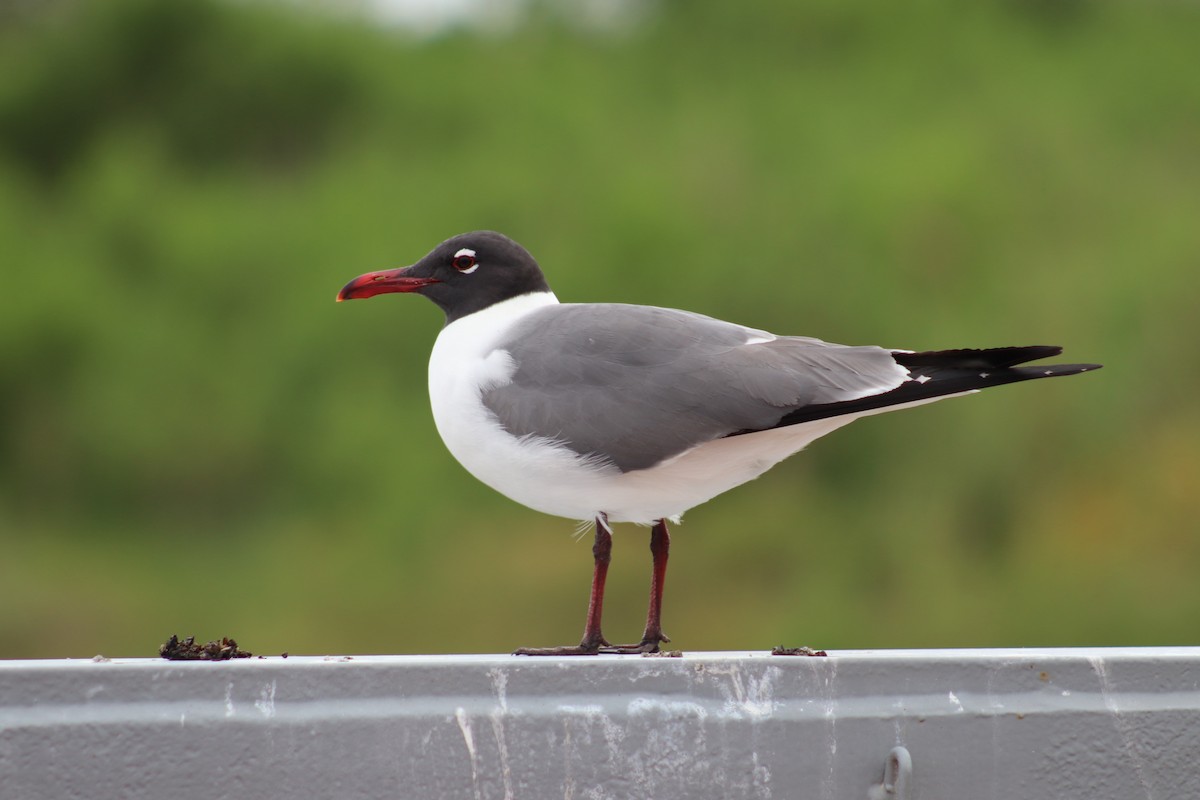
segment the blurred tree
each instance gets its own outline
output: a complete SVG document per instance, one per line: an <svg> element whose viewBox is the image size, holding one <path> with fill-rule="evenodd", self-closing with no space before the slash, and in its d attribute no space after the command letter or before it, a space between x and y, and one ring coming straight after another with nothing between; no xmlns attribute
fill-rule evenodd
<svg viewBox="0 0 1200 800"><path fill-rule="evenodd" d="M152 0L123 1L114 3L81 3L57 9L54 18L29 20L24 26L22 69L11 72L0 107L0 144L12 159L45 179L57 177L102 136L127 125L149 130L161 138L171 157L199 169L219 165L276 168L314 157L327 142L335 126L348 123L360 98L360 83L344 56L327 48L314 28L291 21L288 35L263 35L282 20L267 17L262 11L202 0L163 3Z"/></svg>

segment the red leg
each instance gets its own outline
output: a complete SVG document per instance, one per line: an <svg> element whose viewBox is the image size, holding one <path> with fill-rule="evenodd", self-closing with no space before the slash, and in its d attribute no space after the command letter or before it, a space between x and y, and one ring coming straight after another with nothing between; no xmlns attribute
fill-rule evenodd
<svg viewBox="0 0 1200 800"><path fill-rule="evenodd" d="M661 613L664 588L670 544L670 535L665 520L659 519L652 529L650 544L653 562L653 570L647 619L642 645L654 645L656 650L659 642L668 642L671 640L661 631Z"/></svg>
<svg viewBox="0 0 1200 800"><path fill-rule="evenodd" d="M595 538L593 546L594 571L584 634L579 646L582 648L596 650L600 647L609 644L602 635L601 623L606 576L611 559L612 539L606 516L601 512L595 523Z"/></svg>
<svg viewBox="0 0 1200 800"><path fill-rule="evenodd" d="M521 648L515 651L513 655L594 655L609 646L602 633L601 624L604 591L608 567L611 560L612 539L606 516L601 512L597 517L595 523L595 538L593 546L594 572L583 638L578 646L568 646L544 648Z"/></svg>
<svg viewBox="0 0 1200 800"><path fill-rule="evenodd" d="M661 623L662 602L670 543L670 536L665 520L660 519L653 525L650 541L650 546L653 562L653 568L646 625L642 640L636 645L603 646L600 652L607 653L651 653L660 651L659 644L671 640L662 632Z"/></svg>

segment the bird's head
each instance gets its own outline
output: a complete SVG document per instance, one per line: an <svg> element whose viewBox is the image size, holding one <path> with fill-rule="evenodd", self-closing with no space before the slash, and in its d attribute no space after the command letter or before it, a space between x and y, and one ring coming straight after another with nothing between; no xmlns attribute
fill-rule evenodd
<svg viewBox="0 0 1200 800"><path fill-rule="evenodd" d="M385 293L419 293L429 298L446 313L447 323L506 299L534 292L549 291L548 285L534 258L518 243L499 233L488 231L477 231L456 236L444 241L416 263L407 267L368 273L353 279L337 294L337 301L366 298Z"/></svg>

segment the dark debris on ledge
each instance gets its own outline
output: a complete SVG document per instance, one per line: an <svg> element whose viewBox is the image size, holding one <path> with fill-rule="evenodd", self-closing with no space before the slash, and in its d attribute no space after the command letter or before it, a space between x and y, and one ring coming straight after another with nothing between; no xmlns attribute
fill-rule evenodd
<svg viewBox="0 0 1200 800"><path fill-rule="evenodd" d="M252 653L240 649L234 639L225 637L218 641L210 641L203 644L196 644L194 635L181 640L175 634L159 647L159 653L162 658L174 661L220 661L238 658L251 658Z"/></svg>

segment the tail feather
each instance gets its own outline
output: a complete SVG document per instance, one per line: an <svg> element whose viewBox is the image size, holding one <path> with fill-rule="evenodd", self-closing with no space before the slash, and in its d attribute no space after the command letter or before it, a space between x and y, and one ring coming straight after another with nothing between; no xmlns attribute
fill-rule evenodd
<svg viewBox="0 0 1200 800"><path fill-rule="evenodd" d="M810 405L788 413L777 423L779 427L933 399L1021 381L1078 374L1099 369L1100 364L1059 364L1040 366L1017 366L1027 362L1058 355L1063 351L1059 346L1027 346L984 349L966 349L914 352L897 351L892 354L897 363L909 370L910 379L891 391L847 401Z"/></svg>

